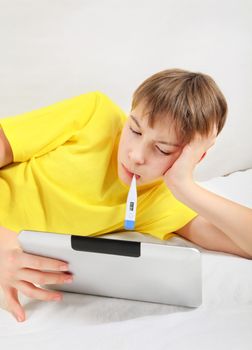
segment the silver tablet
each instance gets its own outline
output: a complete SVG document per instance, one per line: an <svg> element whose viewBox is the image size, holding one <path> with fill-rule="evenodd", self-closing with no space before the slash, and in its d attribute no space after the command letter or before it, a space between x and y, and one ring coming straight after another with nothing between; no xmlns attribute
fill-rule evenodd
<svg viewBox="0 0 252 350"><path fill-rule="evenodd" d="M191 307L198 307L202 302L202 278L201 253L195 248L171 246L155 243L147 243L125 240L81 236L35 231L21 231L18 236L19 241L23 250L28 253L61 260L69 263L69 270L73 275L73 282L69 284L63 284L43 285L44 288L63 291L96 295L175 305Z"/></svg>

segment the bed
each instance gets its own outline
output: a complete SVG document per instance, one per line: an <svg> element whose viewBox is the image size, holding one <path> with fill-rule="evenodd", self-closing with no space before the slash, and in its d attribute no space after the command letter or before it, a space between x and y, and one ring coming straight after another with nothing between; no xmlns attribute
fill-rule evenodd
<svg viewBox="0 0 252 350"><path fill-rule="evenodd" d="M174 350L187 349L213 349L217 350L234 349L250 350L252 346L252 261L244 258L224 253L208 251L180 237L175 237L168 241L162 241L163 244L197 247L202 252L203 274L203 304L197 308L189 308L136 301L69 293L64 293L63 302L44 302L32 300L20 294L20 300L25 307L27 319L24 323L18 323L7 311L0 309L0 339L1 349L7 350L21 347L27 350L36 349L100 349L170 349ZM226 176L216 177L208 181L200 182L201 186L248 206L252 208L252 168L244 171L238 171ZM136 232L113 234L113 238L136 240L152 242L158 241L156 238Z"/></svg>

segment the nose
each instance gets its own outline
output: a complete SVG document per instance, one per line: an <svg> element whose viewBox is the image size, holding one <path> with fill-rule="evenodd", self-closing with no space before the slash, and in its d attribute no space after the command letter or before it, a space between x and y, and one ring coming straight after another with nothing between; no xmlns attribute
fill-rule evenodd
<svg viewBox="0 0 252 350"><path fill-rule="evenodd" d="M129 158L131 162L131 164L141 165L145 163L145 157L143 148L139 147L132 149L129 153Z"/></svg>

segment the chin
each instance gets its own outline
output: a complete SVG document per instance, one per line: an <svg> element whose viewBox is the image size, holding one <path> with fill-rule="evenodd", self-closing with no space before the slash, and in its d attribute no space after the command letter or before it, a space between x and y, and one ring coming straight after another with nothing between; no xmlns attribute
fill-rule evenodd
<svg viewBox="0 0 252 350"><path fill-rule="evenodd" d="M118 176L119 180L126 185L130 185L130 183L129 179L124 178L126 177Z"/></svg>

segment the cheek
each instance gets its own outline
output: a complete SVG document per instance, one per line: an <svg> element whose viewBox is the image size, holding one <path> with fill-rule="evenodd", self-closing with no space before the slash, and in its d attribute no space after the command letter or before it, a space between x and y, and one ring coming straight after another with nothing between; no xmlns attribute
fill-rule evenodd
<svg viewBox="0 0 252 350"><path fill-rule="evenodd" d="M128 146L129 145L131 144L130 136L128 134L127 129L124 128L122 131L120 138L119 144L118 147L118 155L121 159L121 156L125 154L127 152Z"/></svg>
<svg viewBox="0 0 252 350"><path fill-rule="evenodd" d="M124 148L125 142L125 137L126 139L125 134L125 128L124 128L121 133L120 138L119 144L118 148Z"/></svg>
<svg viewBox="0 0 252 350"><path fill-rule="evenodd" d="M174 161L172 156L168 156L170 157L158 157L154 158L151 165L150 166L152 170L152 174L154 177L158 177L163 176L163 175L172 165Z"/></svg>
<svg viewBox="0 0 252 350"><path fill-rule="evenodd" d="M162 168L161 173L163 176L165 172L172 166L174 162L173 159L170 158L168 161L166 161Z"/></svg>
<svg viewBox="0 0 252 350"><path fill-rule="evenodd" d="M181 153L181 151L177 152L169 157L168 158L163 164L162 169L162 175L164 175L168 169L170 169L175 162L179 157Z"/></svg>
<svg viewBox="0 0 252 350"><path fill-rule="evenodd" d="M125 149L129 148L129 144L130 145L134 142L135 138L131 131L130 130L128 125L126 124L123 129L121 135L120 141L122 145L122 148Z"/></svg>

